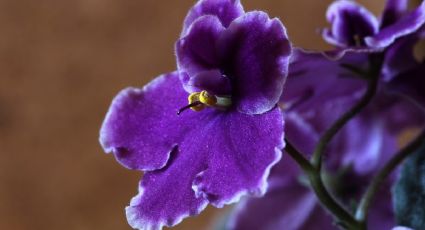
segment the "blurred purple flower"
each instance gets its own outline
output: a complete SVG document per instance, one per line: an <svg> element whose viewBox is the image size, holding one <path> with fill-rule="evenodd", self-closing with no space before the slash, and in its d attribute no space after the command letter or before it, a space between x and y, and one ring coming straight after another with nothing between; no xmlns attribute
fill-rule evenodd
<svg viewBox="0 0 425 230"><path fill-rule="evenodd" d="M293 161L281 161L278 165L273 168L269 180L269 188L265 196L261 198L252 198L244 200L239 203L231 217L229 222L228 229L238 230L253 229L273 230L277 229L294 230L327 229L325 230L339 229L334 223L332 218L321 206L308 184L307 180ZM371 174L365 175L361 175L357 174L349 168L341 168L337 171L329 172L329 174L325 173L324 176L328 188L344 203L350 208L355 207L356 202L366 187L371 178ZM382 189L371 207L368 223L371 229L390 229L395 225L392 208L390 188L392 181L386 181Z"/></svg>
<svg viewBox="0 0 425 230"><path fill-rule="evenodd" d="M267 185L266 179L270 169L281 157L281 150L284 146L283 137L283 119L281 111L276 105L281 95L286 75L291 49L284 27L279 20L269 18L267 14L257 11L245 13L238 0L200 0L190 11L185 21L181 37L176 44L178 71L160 76L141 89L133 88L124 89L114 99L100 131L100 141L105 151L113 153L117 160L125 167L144 171L144 177L139 186L139 194L133 198L126 210L128 221L133 228L144 229L160 229L164 226L172 226L178 224L185 217L195 215L202 211L208 203L218 207L238 201L243 194L261 195L265 192ZM184 110L191 109L198 112Z"/></svg>
<svg viewBox="0 0 425 230"><path fill-rule="evenodd" d="M421 106L425 109L425 83L424 72L425 60L416 60L414 53L414 47L420 39L425 38L425 0L415 9L409 12L408 9L408 0L387 0L385 8L380 21L371 13L365 8L353 1L345 0L337 0L328 9L327 18L331 25L331 29L325 29L322 34L326 41L338 47L336 50L324 52L328 57L338 59L345 55L346 52L369 52L378 53L379 57L382 61L381 78L383 82L388 83L387 87L389 91L401 93L413 99Z"/></svg>
<svg viewBox="0 0 425 230"><path fill-rule="evenodd" d="M374 174L398 149L397 141L400 134L408 128L414 127L424 121L423 116L417 108L404 100L397 97L385 94L384 90L379 90L377 96L366 109L347 124L337 135L327 148L325 159L327 172L325 176L329 189L348 207L352 207L354 199L358 199ZM285 114L285 134L287 139L302 152L308 154L312 153L316 144L323 132L356 102L364 94L366 82L344 67L346 64L362 67L368 59L367 54L357 53L350 53L337 61L332 61L325 58L319 53L305 53L299 49L294 52L286 88L282 101ZM273 168L269 180L269 190L263 198L259 199L252 198L246 200L238 206L230 221L230 229L281 229L292 230L325 229L337 229L332 223L332 219L321 207L295 163L291 161L283 161ZM390 189L392 178L390 178L377 198L372 205L368 224L374 228L385 229L391 229L394 225Z"/></svg>
<svg viewBox="0 0 425 230"><path fill-rule="evenodd" d="M334 58L339 58L347 52L372 52L381 51L395 42L399 38L407 36L416 32L425 24L425 2L422 2L420 6L408 13L408 0L387 0L385 8L380 21L370 12L365 8L354 1L348 0L337 0L329 7L326 15L327 19L331 24L331 28L322 30L323 38L329 43L340 48L331 52L327 52L327 55Z"/></svg>

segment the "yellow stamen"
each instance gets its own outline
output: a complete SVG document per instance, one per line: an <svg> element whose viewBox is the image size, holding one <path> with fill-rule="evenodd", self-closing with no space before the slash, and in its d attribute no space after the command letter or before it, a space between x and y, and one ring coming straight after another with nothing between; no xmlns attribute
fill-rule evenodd
<svg viewBox="0 0 425 230"><path fill-rule="evenodd" d="M195 93L191 93L188 97L188 104L192 104L196 102L200 102L203 104L200 104L189 108L192 109L194 111L200 111L204 109L205 107L205 105L200 100L200 94L202 93L196 92Z"/></svg>
<svg viewBox="0 0 425 230"><path fill-rule="evenodd" d="M222 96L217 96L210 94L207 91L203 90L205 91L191 93L188 97L188 105L185 106L178 110L177 114L179 115L184 111L190 108L191 110L196 111L201 111L207 107L214 107L220 109L222 109L228 107L232 104L231 101L230 97Z"/></svg>
<svg viewBox="0 0 425 230"><path fill-rule="evenodd" d="M204 104L208 106L212 106L216 105L217 101L217 100L216 96L210 94L206 91L205 90L201 92L200 91L199 97L199 101Z"/></svg>

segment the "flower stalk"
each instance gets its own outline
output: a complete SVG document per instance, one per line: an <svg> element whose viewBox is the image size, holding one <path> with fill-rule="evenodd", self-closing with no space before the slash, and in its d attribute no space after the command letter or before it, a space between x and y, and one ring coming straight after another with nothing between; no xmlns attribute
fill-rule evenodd
<svg viewBox="0 0 425 230"><path fill-rule="evenodd" d="M364 225L366 225L368 211L374 197L379 190L381 185L386 178L393 172L395 168L401 164L405 159L413 153L424 143L425 137L425 131L421 131L423 132L417 136L413 141L402 149L390 159L386 165L378 172L372 180L369 186L363 196L357 209L355 217L359 221Z"/></svg>
<svg viewBox="0 0 425 230"><path fill-rule="evenodd" d="M335 136L347 123L364 109L371 101L377 90L378 82L378 76L373 76L370 78L368 78L368 87L366 92L358 103L348 111L342 116L328 129L325 132L321 137L315 149L311 160L313 167L317 168L320 171L322 163L322 159L323 153L328 145Z"/></svg>
<svg viewBox="0 0 425 230"><path fill-rule="evenodd" d="M312 188L320 201L327 209L337 220L336 222L341 228L349 230L362 230L360 222L356 221L353 216L338 203L327 190L325 186L321 177L320 169L315 167L286 139L286 146L285 150L297 163L303 170L306 175L307 175Z"/></svg>
<svg viewBox="0 0 425 230"><path fill-rule="evenodd" d="M349 110L333 123L330 128L324 132L314 150L311 161L309 161L287 141L287 145L286 150L291 157L300 165L306 175L307 175L313 190L320 201L333 215L336 219L336 222L341 228L349 230L363 230L368 228L364 222L357 219L332 197L325 187L321 174L322 162L322 156L328 145L336 135L346 124L363 110L372 100L377 91L380 69L382 66L382 60L380 56L371 55L369 60L370 62L370 67L364 76L368 83L367 90L360 100Z"/></svg>

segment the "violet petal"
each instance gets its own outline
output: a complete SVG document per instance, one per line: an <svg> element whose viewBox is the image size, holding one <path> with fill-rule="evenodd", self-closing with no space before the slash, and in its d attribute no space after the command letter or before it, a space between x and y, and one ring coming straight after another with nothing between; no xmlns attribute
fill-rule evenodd
<svg viewBox="0 0 425 230"><path fill-rule="evenodd" d="M244 12L243 6L241 5L240 0L199 0L197 4L190 9L188 14L185 19L183 31L181 36L185 36L191 24L195 21L200 17L207 15L211 15L217 17L222 25L225 27L228 27L232 21L243 14Z"/></svg>
<svg viewBox="0 0 425 230"><path fill-rule="evenodd" d="M217 207L221 207L225 204L233 203L239 200L240 196L247 194L258 196L264 194L267 185L266 181L270 168L280 160L281 156L281 151L284 147L283 136L283 118L279 108L275 108L261 115L249 115L236 112L229 112L219 116L215 121L211 121L209 127L202 130L202 134L199 140L199 144L187 143L184 142L180 147L183 152L187 147L187 152L193 152L197 155L209 155L204 160L206 165L205 170L199 173L194 180L193 187L197 195L202 196L208 199L210 203Z"/></svg>
<svg viewBox="0 0 425 230"><path fill-rule="evenodd" d="M201 197L196 197L191 187L194 176L202 169L201 157L194 157L192 153L187 155L176 149L172 153L171 159L166 167L160 170L145 173L145 174L139 186L139 193L131 200L130 205L126 207L127 220L132 227L136 229L145 229L160 230L164 226L173 226L179 224L185 217L197 215L206 208L208 201Z"/></svg>
<svg viewBox="0 0 425 230"><path fill-rule="evenodd" d="M212 70L200 72L190 78L187 73L183 72L181 73L180 78L184 88L188 93L199 92L205 90L210 93L216 95L231 95L231 84L230 79L222 74L220 70L214 69L216 70Z"/></svg>
<svg viewBox="0 0 425 230"><path fill-rule="evenodd" d="M412 33L418 30L424 24L425 20L425 1L423 1L419 7L418 7L410 13L406 15L399 20L395 23L391 25L384 28L375 35L367 37L365 39L366 44L370 47L380 48L389 46L398 38Z"/></svg>
<svg viewBox="0 0 425 230"><path fill-rule="evenodd" d="M364 37L374 35L378 30L378 21L374 15L362 6L353 1L345 0L339 0L330 5L326 14L326 18L333 25L331 30L328 29L324 30L322 34L325 40L331 44L342 47L362 45Z"/></svg>
<svg viewBox="0 0 425 230"><path fill-rule="evenodd" d="M131 169L146 170L154 170L164 167L172 150L177 144L178 139L187 127L191 127L191 120L187 117L194 116L190 113L186 113L182 118L176 115L178 108L187 104L187 93L180 90L176 85L180 85L178 78L178 74L175 72L157 78L141 89L133 88L128 88L121 91L114 99L102 126L100 133L100 141L102 146L106 152L112 152L120 163L126 167ZM177 131L181 129L181 133Z"/></svg>
<svg viewBox="0 0 425 230"><path fill-rule="evenodd" d="M180 71L183 71L189 74L189 77L191 77L199 72L214 69L219 67L220 61L218 55L217 44L216 44L221 34L225 29L221 24L217 17L207 15L199 18L192 24L188 31L187 35L177 41L176 46L177 64Z"/></svg>
<svg viewBox="0 0 425 230"><path fill-rule="evenodd" d="M118 161L126 167L145 170L149 170L145 175L137 195L126 210L129 223L135 228L144 229L156 229L177 224L185 217L199 213L209 203L218 207L238 201L243 194L260 195L265 192L267 185L266 179L270 169L281 157L281 150L284 146L283 137L283 117L278 107L260 115L252 115L242 114L233 109L226 111L209 108L199 112L187 111L178 116L176 112L178 108L186 104L187 93L180 83L179 75L175 72L156 79L142 89L127 88L117 96L112 105L101 131L101 142L106 151L113 151Z"/></svg>
<svg viewBox="0 0 425 230"><path fill-rule="evenodd" d="M194 215L200 212L208 202L218 207L238 201L242 195L248 194L255 195L260 195L264 193L267 185L266 179L270 169L281 157L280 149L283 148L282 117L277 108L269 112L258 116L246 115L237 112L221 113L198 112L198 116L206 123L194 125L194 128L179 145L166 167L160 170L146 173L143 179L139 193L127 208L127 216L130 224L134 227L141 228L157 228L163 225L172 226L176 224L183 218L189 215Z"/></svg>
<svg viewBox="0 0 425 230"><path fill-rule="evenodd" d="M407 11L408 7L408 0L387 0L386 3L382 17L380 27L383 28L388 26L394 23Z"/></svg>
<svg viewBox="0 0 425 230"><path fill-rule="evenodd" d="M269 19L268 15L262 12L255 11L248 13L232 22L220 41L220 51L224 52L221 56L227 58L225 71L237 84L234 85L234 93L236 106L240 112L250 114L261 114L273 108L278 101L282 92L287 73L289 59L291 52L291 46L286 34L286 30L280 21L276 19Z"/></svg>

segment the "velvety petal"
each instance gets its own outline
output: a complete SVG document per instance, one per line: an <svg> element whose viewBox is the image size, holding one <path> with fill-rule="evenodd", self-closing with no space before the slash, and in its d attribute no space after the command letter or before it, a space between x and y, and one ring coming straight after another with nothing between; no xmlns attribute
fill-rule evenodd
<svg viewBox="0 0 425 230"><path fill-rule="evenodd" d="M219 65L220 60L218 56L217 42L220 35L225 29L221 24L217 17L207 15L199 18L192 24L186 36L178 40L175 46L176 48L177 61L178 69L187 73L191 77L202 71L216 69Z"/></svg>
<svg viewBox="0 0 425 230"><path fill-rule="evenodd" d="M173 226L178 224L185 218L189 216L193 216L198 214L207 207L208 201L201 197L196 197L194 192L191 187L194 176L205 167L202 165L203 156L197 157L192 154L186 154L176 148L173 152L167 166L163 169L145 173L144 177L139 186L139 193L131 200L130 204L126 209L127 220L132 227L136 229L159 230L164 226Z"/></svg>
<svg viewBox="0 0 425 230"><path fill-rule="evenodd" d="M386 47L393 43L397 38L413 33L419 29L424 24L425 20L425 1L423 1L420 6L410 13L406 15L399 20L395 23L382 29L378 34L365 38L366 44L370 47L374 47L379 48Z"/></svg>
<svg viewBox="0 0 425 230"><path fill-rule="evenodd" d="M408 7L408 0L387 0L386 3L384 11L382 16L381 23L381 28L383 28L392 24L396 22L399 18L403 16L403 14L407 11Z"/></svg>
<svg viewBox="0 0 425 230"><path fill-rule="evenodd" d="M221 39L220 44L220 50L224 52L221 56L227 58L225 71L236 83L233 88L234 92L235 103L239 111L248 114L261 114L273 108L278 101L282 92L287 73L289 59L291 52L291 46L288 40L285 29L281 22L276 19L269 19L268 15L262 12L250 12L232 22Z"/></svg>
<svg viewBox="0 0 425 230"><path fill-rule="evenodd" d="M177 72L175 72L170 74L158 77L142 89L132 88L125 89L118 94L113 101L100 131L100 143L106 152L112 152L118 161L126 167L133 169L146 170L154 170L164 167L172 150L177 144L178 139L184 134L184 130L191 125L191 121L185 117L177 116L176 111L187 103L187 93L181 90L175 85L180 85ZM190 116L188 112L185 116Z"/></svg>
<svg viewBox="0 0 425 230"><path fill-rule="evenodd" d="M345 0L339 0L330 5L326 14L326 18L332 25L332 30L325 29L322 34L325 40L331 44L342 47L363 45L363 38L367 36L374 35L378 30L378 22L375 16L365 8L353 1Z"/></svg>
<svg viewBox="0 0 425 230"><path fill-rule="evenodd" d="M207 201L218 207L238 201L243 194L259 195L264 193L267 185L266 180L270 169L280 158L280 150L283 146L282 117L277 108L265 114L254 116L231 112L227 113L210 111L204 111L197 113L200 119L194 121L193 128L187 132L185 138L177 147L166 167L160 170L146 173L142 182L139 194L133 199L127 210L127 216L132 226L140 228L157 228L163 225L171 226L177 224L183 217L196 214L204 208Z"/></svg>
<svg viewBox="0 0 425 230"><path fill-rule="evenodd" d="M190 93L195 92L200 92L203 90L205 90L212 94L217 95L231 95L231 83L229 78L225 76L218 70L211 70L207 71L203 71L198 73L191 78L187 73L183 72L179 75L182 83L185 90Z"/></svg>
<svg viewBox="0 0 425 230"><path fill-rule="evenodd" d="M188 29L194 21L196 21L200 17L207 15L211 15L217 17L222 25L225 27L228 27L232 21L243 14L244 10L239 0L199 0L196 5L191 8L188 14L185 19L184 24L183 33L182 31L182 36L186 35Z"/></svg>
<svg viewBox="0 0 425 230"><path fill-rule="evenodd" d="M172 73L158 78L142 89L126 89L117 96L112 105L101 131L101 142L106 151L112 151L120 162L127 167L148 170L140 186L139 193L126 209L129 222L133 227L141 229L158 229L165 225L170 226L177 224L185 217L199 213L209 202L218 207L237 201L244 194L260 195L264 193L267 185L266 180L270 169L281 157L280 150L284 147L283 136L283 118L279 108L275 108L268 112L260 115L241 114L235 110L224 111L208 108L200 112L186 111L179 116L175 112L186 103L187 92L182 87L177 73Z"/></svg>
<svg viewBox="0 0 425 230"><path fill-rule="evenodd" d="M281 168L280 172L274 171L270 176L270 181L277 177L288 178L287 181L276 184L276 182L274 187L271 182L270 188L263 198L252 198L245 200L237 206L230 218L228 229L236 230L255 229L273 230L277 229L294 230L327 229L325 230L336 229L332 224L332 218L326 214L317 202L317 199L308 187L300 183L297 179L301 175L298 169L294 172L290 174L292 168L297 167L292 160L282 161L274 168Z"/></svg>
<svg viewBox="0 0 425 230"><path fill-rule="evenodd" d="M205 170L199 173L194 180L193 188L197 194L206 198L216 207L221 207L225 204L232 203L238 201L241 195L247 194L256 195L260 195L264 194L267 185L266 181L270 168L281 158L281 151L284 147L283 138L283 119L279 108L275 108L261 115L249 115L233 112L223 115L210 125L209 129L205 129L201 132L206 136L201 136L198 144L190 143L183 143L181 147L183 149L188 148L187 152L209 155L205 160Z"/></svg>

